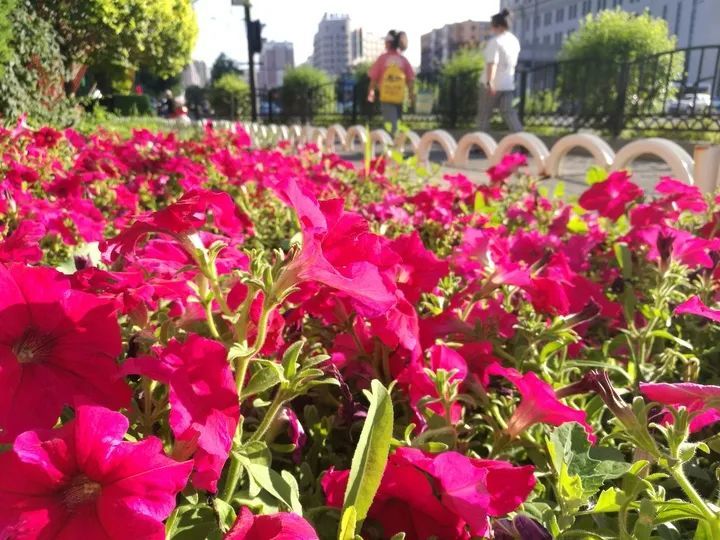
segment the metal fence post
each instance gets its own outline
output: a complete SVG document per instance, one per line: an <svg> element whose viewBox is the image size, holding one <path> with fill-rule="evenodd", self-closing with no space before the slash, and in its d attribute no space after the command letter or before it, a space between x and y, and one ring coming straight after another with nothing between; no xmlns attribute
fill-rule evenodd
<svg viewBox="0 0 720 540"><path fill-rule="evenodd" d="M458 114L457 105L458 101L457 88L458 90L457 77L456 75L452 76L450 81L451 89L450 96L451 94L450 113L450 123L453 128L457 126Z"/></svg>
<svg viewBox="0 0 720 540"><path fill-rule="evenodd" d="M615 110L610 119L610 128L613 135L618 137L624 128L625 122L625 111L627 99L627 93L629 81L630 62L624 62L620 64L620 70L617 83L617 101Z"/></svg>
<svg viewBox="0 0 720 540"><path fill-rule="evenodd" d="M273 97L273 90L268 88L267 93L267 98L268 114L267 112L268 119L268 123L272 123L273 119L273 103L274 105Z"/></svg>
<svg viewBox="0 0 720 540"><path fill-rule="evenodd" d="M525 114L526 100L527 88L528 72L523 69L520 73L520 92L518 109L518 113L520 121L524 126L525 123Z"/></svg>

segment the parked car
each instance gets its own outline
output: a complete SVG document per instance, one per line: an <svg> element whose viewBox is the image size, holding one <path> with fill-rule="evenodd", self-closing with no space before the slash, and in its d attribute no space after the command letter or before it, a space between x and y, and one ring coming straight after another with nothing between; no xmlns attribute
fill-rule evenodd
<svg viewBox="0 0 720 540"><path fill-rule="evenodd" d="M692 114L701 114L706 112L713 106L713 102L709 93L703 92L685 93L679 99L675 98L670 100L666 103L666 113L671 114L685 115Z"/></svg>

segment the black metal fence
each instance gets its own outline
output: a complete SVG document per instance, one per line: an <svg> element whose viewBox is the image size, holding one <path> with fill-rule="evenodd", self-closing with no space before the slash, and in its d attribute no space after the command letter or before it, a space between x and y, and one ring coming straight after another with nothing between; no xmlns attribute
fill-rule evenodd
<svg viewBox="0 0 720 540"><path fill-rule="evenodd" d="M707 131L720 132L720 45L693 47L620 63L606 63L590 60L558 62L517 70L516 105L523 123L528 127L553 128L560 131L592 128L617 134L626 129L638 131ZM320 125L328 125L333 123L378 125L382 123L377 105L366 102L367 80L350 81L343 79L335 83L309 89L306 96L283 96L281 89L259 92L260 119L268 123L310 122ZM416 84L417 103L405 109L404 122L414 129L441 127L448 128L470 128L475 125L479 96L480 72L468 72L446 78L439 74L421 74Z"/></svg>

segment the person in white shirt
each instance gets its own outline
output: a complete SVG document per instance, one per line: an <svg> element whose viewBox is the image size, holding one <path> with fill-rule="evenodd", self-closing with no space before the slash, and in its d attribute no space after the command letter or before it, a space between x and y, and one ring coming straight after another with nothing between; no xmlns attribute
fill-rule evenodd
<svg viewBox="0 0 720 540"><path fill-rule="evenodd" d="M480 100L478 114L478 123L480 131L488 131L494 108L499 108L501 115L511 132L518 132L524 130L517 113L513 107L513 101L515 90L515 72L521 48L518 38L510 32L508 23L509 11L505 9L491 18L491 27L495 36L488 41L484 51L485 63L485 69L481 81Z"/></svg>

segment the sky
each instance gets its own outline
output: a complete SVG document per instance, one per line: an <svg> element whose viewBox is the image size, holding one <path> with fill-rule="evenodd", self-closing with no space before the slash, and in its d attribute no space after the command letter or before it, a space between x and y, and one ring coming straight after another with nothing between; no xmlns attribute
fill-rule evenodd
<svg viewBox="0 0 720 540"><path fill-rule="evenodd" d="M252 17L264 23L263 37L272 41L289 41L293 43L296 65L305 62L312 53L313 38L324 12L350 15L353 28L361 27L367 31L384 36L389 29L406 30L410 40L410 46L406 54L413 65L420 65L420 35L449 23L467 20L486 20L499 10L499 0L444 0L440 2L430 2L426 0L309 0L303 1L285 0L253 0ZM242 7L231 7L231 0L198 0L195 4L199 27L199 35L193 58L206 61L209 66L222 51L241 62L247 61L246 45L243 19L244 11Z"/></svg>

